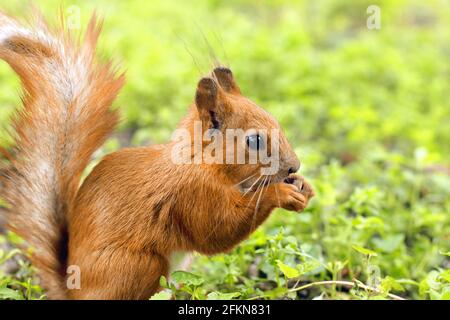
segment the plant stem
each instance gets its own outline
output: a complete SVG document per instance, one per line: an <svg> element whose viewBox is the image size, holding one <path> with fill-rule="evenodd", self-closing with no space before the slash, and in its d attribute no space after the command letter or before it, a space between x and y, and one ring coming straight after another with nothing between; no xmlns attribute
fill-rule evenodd
<svg viewBox="0 0 450 320"><path fill-rule="evenodd" d="M357 286L370 291L382 294L382 291L376 288L368 286L358 282L354 281L320 281L316 282L313 282L287 291L290 293L291 292L295 292L304 290L311 287L325 285L339 285L344 286L353 287ZM388 293L387 296L395 300L407 300L397 295L396 295ZM250 300L254 300L266 297L264 296L256 296L258 297L254 297L247 299Z"/></svg>

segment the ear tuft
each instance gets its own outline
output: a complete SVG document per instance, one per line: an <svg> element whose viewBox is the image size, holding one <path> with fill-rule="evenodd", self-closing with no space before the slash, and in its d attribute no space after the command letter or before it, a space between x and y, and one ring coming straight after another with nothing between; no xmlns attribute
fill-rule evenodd
<svg viewBox="0 0 450 320"><path fill-rule="evenodd" d="M202 92L204 94L208 94L212 96L217 94L217 87L216 83L213 78L209 77L203 77L199 82L197 88L197 90Z"/></svg>
<svg viewBox="0 0 450 320"><path fill-rule="evenodd" d="M240 90L236 83L235 84L234 78L232 72L229 68L223 67L216 67L213 72L218 81L220 85L226 92L238 94L240 93Z"/></svg>
<svg viewBox="0 0 450 320"><path fill-rule="evenodd" d="M210 77L203 77L199 82L197 88L196 95L195 99L197 107L199 111L204 110L213 111L216 107L216 101L217 97L218 89L217 85L214 79Z"/></svg>
<svg viewBox="0 0 450 320"><path fill-rule="evenodd" d="M205 128L209 128L220 129L226 113L225 106L225 96L222 88L213 77L203 77L199 82L197 88L195 99L196 106L199 113L200 118L205 126Z"/></svg>

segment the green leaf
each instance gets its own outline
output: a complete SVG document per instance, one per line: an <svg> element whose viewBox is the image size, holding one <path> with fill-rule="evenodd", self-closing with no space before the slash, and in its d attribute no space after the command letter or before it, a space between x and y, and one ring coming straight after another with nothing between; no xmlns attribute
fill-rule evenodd
<svg viewBox="0 0 450 320"><path fill-rule="evenodd" d="M222 293L215 291L210 293L207 296L207 300L232 300L232 299L240 296L242 294L238 292L228 293Z"/></svg>
<svg viewBox="0 0 450 320"><path fill-rule="evenodd" d="M21 237L16 234L12 232L8 232L7 235L8 240L13 244L18 246L24 243L24 241Z"/></svg>
<svg viewBox="0 0 450 320"><path fill-rule="evenodd" d="M320 262L316 261L308 261L297 265L297 269L299 273L299 276L303 275L316 269L320 267L321 266Z"/></svg>
<svg viewBox="0 0 450 320"><path fill-rule="evenodd" d="M170 300L172 296L171 292L165 291L160 291L152 296L149 300Z"/></svg>
<svg viewBox="0 0 450 320"><path fill-rule="evenodd" d="M0 299L20 300L23 300L23 298L22 294L18 291L5 287L1 288L0 289Z"/></svg>
<svg viewBox="0 0 450 320"><path fill-rule="evenodd" d="M165 276L161 276L160 279L159 284L160 282L160 286L164 288L168 288L167 278L166 280Z"/></svg>
<svg viewBox="0 0 450 320"><path fill-rule="evenodd" d="M400 291L404 291L404 287L395 279L389 276L386 276L381 282L381 288L383 292L388 293L392 290Z"/></svg>
<svg viewBox="0 0 450 320"><path fill-rule="evenodd" d="M171 278L177 283L179 284L183 284L197 286L201 285L204 281L204 279L200 276L189 272L181 271L176 271L171 274Z"/></svg>
<svg viewBox="0 0 450 320"><path fill-rule="evenodd" d="M388 236L386 238L382 239L378 238L372 240L377 249L387 253L391 253L395 251L404 241L404 235L402 234L396 234Z"/></svg>
<svg viewBox="0 0 450 320"><path fill-rule="evenodd" d="M450 290L448 291L447 291L441 294L440 300L450 300Z"/></svg>
<svg viewBox="0 0 450 320"><path fill-rule="evenodd" d="M285 264L281 261L280 260L276 260L278 266L281 272L283 273L285 277L289 279L298 277L300 274L300 272L296 269Z"/></svg>
<svg viewBox="0 0 450 320"><path fill-rule="evenodd" d="M377 253L374 251L360 246L354 245L352 245L352 248L357 251L365 255L373 256L377 256Z"/></svg>
<svg viewBox="0 0 450 320"><path fill-rule="evenodd" d="M446 269L448 270L445 270L439 274L439 278L449 283L450 283L450 269Z"/></svg>

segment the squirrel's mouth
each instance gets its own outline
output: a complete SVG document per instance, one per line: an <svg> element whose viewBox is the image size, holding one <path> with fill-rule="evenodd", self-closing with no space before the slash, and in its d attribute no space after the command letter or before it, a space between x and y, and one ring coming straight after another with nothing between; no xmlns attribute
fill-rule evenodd
<svg viewBox="0 0 450 320"><path fill-rule="evenodd" d="M287 176L289 177L286 177L283 181L288 184L293 184L295 180L294 178Z"/></svg>

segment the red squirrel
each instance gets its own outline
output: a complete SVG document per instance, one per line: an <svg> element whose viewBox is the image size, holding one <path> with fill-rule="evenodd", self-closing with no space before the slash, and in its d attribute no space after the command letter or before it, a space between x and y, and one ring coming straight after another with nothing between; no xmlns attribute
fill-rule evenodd
<svg viewBox="0 0 450 320"><path fill-rule="evenodd" d="M93 154L111 134L119 119L117 110L111 109L111 105L124 83L124 78L111 63L102 63L95 59L96 44L101 28L94 15L91 19L83 41L78 41L63 28L53 30L39 17L37 22L26 27L13 18L0 12L0 58L7 62L20 78L23 86L23 107L13 120L14 145L2 165L0 180L0 196L9 205L4 214L8 228L23 238L33 249L30 259L38 271L42 286L50 299L146 299L159 290L159 278L168 273L170 255L175 251L194 251L208 255L227 252L249 236L277 207L299 212L305 208L314 193L311 187L302 177L295 174L300 166L299 160L284 136L277 121L268 113L242 94L229 68L219 66L198 82L193 103L177 129L195 136L195 124L200 124L202 134L211 129L220 134L230 129L248 130L258 128L280 132L277 136L253 134L237 137L231 151L244 153L249 158L250 149L275 153L273 145L280 147L276 173L263 175L261 169L267 166L259 157L255 163L238 163L236 155L224 163L189 162L175 163L173 150L179 141L172 140L166 144L123 149L105 156L82 182L81 177ZM188 148L188 161L209 147L203 139L197 149L193 137L183 146ZM80 271L80 286L72 289L67 285L68 269L75 265ZM230 152L227 143L223 151L224 159Z"/></svg>

